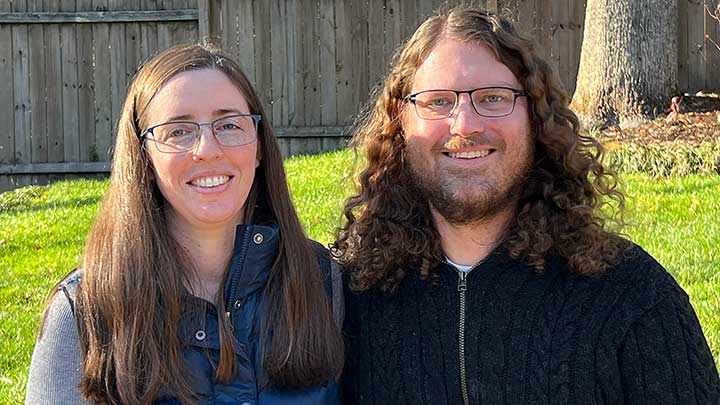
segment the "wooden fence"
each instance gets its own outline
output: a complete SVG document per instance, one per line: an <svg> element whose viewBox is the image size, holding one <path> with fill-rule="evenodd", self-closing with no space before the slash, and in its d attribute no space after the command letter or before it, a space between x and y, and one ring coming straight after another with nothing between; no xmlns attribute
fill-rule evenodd
<svg viewBox="0 0 720 405"><path fill-rule="evenodd" d="M0 191L22 185L45 182L69 174L107 173L114 131L127 86L139 64L154 53L173 44L208 37L215 38L239 61L257 88L276 131L285 156L337 148L344 144L351 123L387 70L392 53L435 8L461 2L430 0L4 0L0 1L0 181ZM562 80L571 91L574 87L581 47L585 2L580 0L488 0L475 3L510 14L524 32L532 33L558 66ZM717 24L709 23L699 0L680 0L679 31L680 86L683 91L720 89L720 54L705 37L720 38Z"/></svg>

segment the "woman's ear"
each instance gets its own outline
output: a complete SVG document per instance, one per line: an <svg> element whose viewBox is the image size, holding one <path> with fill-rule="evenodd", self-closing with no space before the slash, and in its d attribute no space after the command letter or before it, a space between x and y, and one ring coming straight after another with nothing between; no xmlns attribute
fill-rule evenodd
<svg viewBox="0 0 720 405"><path fill-rule="evenodd" d="M258 147L257 149L256 156L256 162L255 166L256 168L259 167L260 163L260 162L262 159L262 155L261 148Z"/></svg>

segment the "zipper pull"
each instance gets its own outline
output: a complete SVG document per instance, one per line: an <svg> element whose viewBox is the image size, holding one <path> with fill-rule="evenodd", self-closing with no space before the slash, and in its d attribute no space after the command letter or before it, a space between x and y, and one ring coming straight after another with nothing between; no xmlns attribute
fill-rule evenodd
<svg viewBox="0 0 720 405"><path fill-rule="evenodd" d="M458 286L458 290L459 292L463 292L467 290L467 282L466 280L467 276L467 272L465 272L458 270L459 276Z"/></svg>

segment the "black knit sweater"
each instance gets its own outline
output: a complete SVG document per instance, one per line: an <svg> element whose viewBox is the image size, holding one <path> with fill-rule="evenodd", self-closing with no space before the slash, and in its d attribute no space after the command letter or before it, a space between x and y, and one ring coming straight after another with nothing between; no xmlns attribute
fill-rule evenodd
<svg viewBox="0 0 720 405"><path fill-rule="evenodd" d="M466 387L470 404L720 404L720 380L711 354L687 295L657 262L639 247L633 247L623 262L612 268L602 279L575 276L561 259L549 259L545 273L538 273L528 266L510 259L499 249L467 276L464 340ZM375 289L359 294L346 291L345 331L348 343L348 355L343 379L345 404L463 404L459 354L460 295L458 273L446 263L433 270L437 276L436 285L420 280L418 270L411 270L396 294L389 296Z"/></svg>

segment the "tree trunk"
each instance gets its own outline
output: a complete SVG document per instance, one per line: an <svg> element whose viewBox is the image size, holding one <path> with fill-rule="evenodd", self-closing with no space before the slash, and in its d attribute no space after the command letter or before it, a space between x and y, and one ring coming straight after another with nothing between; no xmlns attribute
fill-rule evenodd
<svg viewBox="0 0 720 405"><path fill-rule="evenodd" d="M632 126L662 114L669 104L671 96L677 93L677 0L587 0L584 31L577 85L571 106L585 124L593 122L608 125Z"/></svg>

